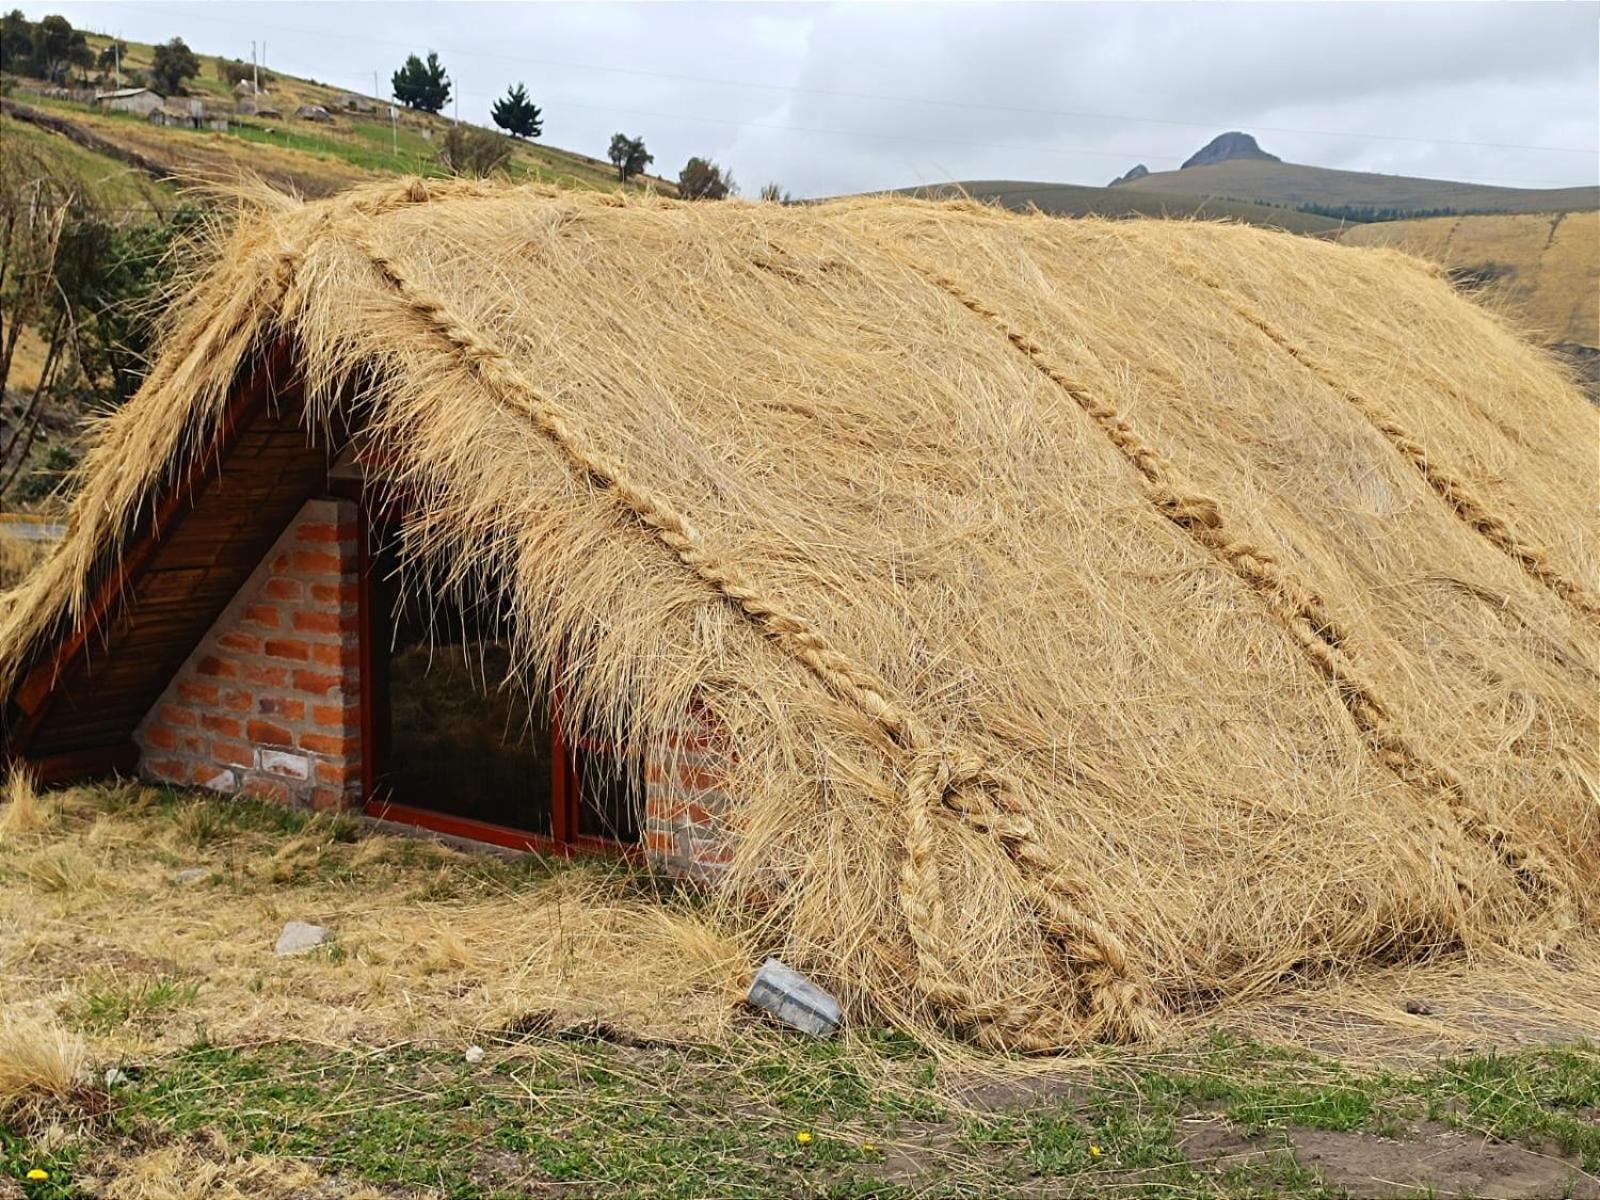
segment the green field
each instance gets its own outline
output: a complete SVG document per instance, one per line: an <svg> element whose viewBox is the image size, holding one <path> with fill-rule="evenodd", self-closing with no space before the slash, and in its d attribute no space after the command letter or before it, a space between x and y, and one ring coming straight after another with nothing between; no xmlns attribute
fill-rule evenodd
<svg viewBox="0 0 1600 1200"><path fill-rule="evenodd" d="M963 196L1021 211L1035 208L1053 215L1077 217L1085 216L1225 219L1300 233L1323 233L1338 229L1339 221L1286 208L1222 198L1204 198L1193 195L1170 195L1148 196L1111 188L1019 181L982 181L968 181L902 190L902 194L928 198Z"/></svg>
<svg viewBox="0 0 1600 1200"><path fill-rule="evenodd" d="M1114 191L1213 197L1297 207L1307 204L1419 210L1451 209L1460 212L1553 212L1600 208L1600 187L1544 189L1504 187L1348 171L1252 159L1237 159L1215 164L1152 174L1117 187Z"/></svg>

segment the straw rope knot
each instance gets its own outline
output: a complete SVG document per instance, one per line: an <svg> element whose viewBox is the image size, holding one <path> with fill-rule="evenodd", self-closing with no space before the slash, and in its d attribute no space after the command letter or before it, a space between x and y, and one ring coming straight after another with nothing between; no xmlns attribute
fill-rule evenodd
<svg viewBox="0 0 1600 1200"><path fill-rule="evenodd" d="M959 747L935 746L916 755L907 774L907 857L902 871L903 907L917 951L924 995L962 1020L998 1025L997 1040L1016 1049L1047 1052L1081 1040L1129 1041L1153 1036L1158 1026L1149 987L1135 977L1127 947L1115 933L1083 911L1080 901L1086 887L1044 849L1023 802L1016 777L987 765L978 755ZM994 838L1017 867L1045 937L1058 944L1072 964L1075 982L1085 1001L1075 1027L1067 1013L1030 1013L979 1001L963 986L956 984L941 954L944 912L934 855L933 813L941 806L961 816L971 827Z"/></svg>

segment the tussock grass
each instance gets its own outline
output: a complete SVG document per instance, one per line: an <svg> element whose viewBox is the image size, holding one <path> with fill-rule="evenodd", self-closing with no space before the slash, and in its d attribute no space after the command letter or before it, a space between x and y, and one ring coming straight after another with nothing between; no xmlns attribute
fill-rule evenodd
<svg viewBox="0 0 1600 1200"><path fill-rule="evenodd" d="M14 1010L0 1017L0 1121L14 1122L20 1127L37 1126L68 1102L73 1093L87 1081L88 1051L79 1036L57 1024L16 1015Z"/></svg>
<svg viewBox="0 0 1600 1200"><path fill-rule="evenodd" d="M7 773L3 787L0 791L0 844L28 835L38 834L50 828L56 819L56 812L41 796L29 771L25 764L14 764Z"/></svg>
<svg viewBox="0 0 1600 1200"><path fill-rule="evenodd" d="M545 691L560 679L573 722L638 754L668 745L693 714L729 747L735 862L686 955L708 977L755 950L778 951L844 997L853 1014L1030 1051L1163 1033L1218 1007L1292 992L1292 981L1402 963L1587 959L1600 918L1596 424L1563 372L1416 260L1244 228L1183 222L1061 221L897 199L801 206L697 205L414 180L315 204L258 194L215 248L142 395L119 411L87 457L71 536L0 619L0 673L14 673L75 612L160 481L209 444L239 368L269 337L292 336L313 429L354 426L414 502L402 533L405 583L503 604L517 650L515 681ZM685 928L649 932L656 899L627 900L619 933L605 903L555 883L518 891L503 909L452 910L452 867L407 880L416 919L448 924L461 946L434 941L423 958L481 962L484 986L448 1004L410 975L411 943L370 910L348 910L361 934L334 974L310 983L309 964L268 971L233 1029L287 1005L278 976L305 970L310 988L365 990L377 1009L434 1028L446 1007L497 1015L551 996L616 1005L551 971L564 960L604 966L615 937L682 939ZM345 869L345 850L302 844L236 871L312 886ZM251 957L284 913L283 893L224 916L240 948L230 971L262 971ZM510 931L552 924L562 943Z"/></svg>

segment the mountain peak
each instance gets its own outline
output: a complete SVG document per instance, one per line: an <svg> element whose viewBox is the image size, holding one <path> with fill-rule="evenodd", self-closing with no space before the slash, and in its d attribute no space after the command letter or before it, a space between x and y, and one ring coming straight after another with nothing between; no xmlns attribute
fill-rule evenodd
<svg viewBox="0 0 1600 1200"><path fill-rule="evenodd" d="M1276 156L1268 153L1261 149L1252 135L1237 131L1230 131L1219 135L1184 162L1180 169L1213 164L1233 159L1245 158L1276 162L1283 161Z"/></svg>
<svg viewBox="0 0 1600 1200"><path fill-rule="evenodd" d="M1128 172L1112 180L1108 186L1114 187L1120 184L1143 178L1151 173L1144 164L1140 163L1131 168Z"/></svg>

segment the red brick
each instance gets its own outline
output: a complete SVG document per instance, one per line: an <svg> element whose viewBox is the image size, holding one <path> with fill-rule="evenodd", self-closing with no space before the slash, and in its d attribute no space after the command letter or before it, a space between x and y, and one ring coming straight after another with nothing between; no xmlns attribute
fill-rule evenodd
<svg viewBox="0 0 1600 1200"><path fill-rule="evenodd" d="M310 647L312 661L320 665L337 667L343 664L345 649L341 644L315 644Z"/></svg>
<svg viewBox="0 0 1600 1200"><path fill-rule="evenodd" d="M180 680L177 685L178 695L183 699L194 704L206 706L214 706L218 703L219 695L217 687L188 680Z"/></svg>
<svg viewBox="0 0 1600 1200"><path fill-rule="evenodd" d="M222 635L218 638L217 643L221 648L228 649L248 654L259 654L262 644L262 639L255 635L239 631L231 631Z"/></svg>
<svg viewBox="0 0 1600 1200"><path fill-rule="evenodd" d="M271 560L270 569L274 575L280 575L292 569L292 559L289 553L285 552L277 555Z"/></svg>
<svg viewBox="0 0 1600 1200"><path fill-rule="evenodd" d="M698 791L716 788L721 782L717 775L702 768L686 763L680 763L678 770L679 784L685 789Z"/></svg>
<svg viewBox="0 0 1600 1200"><path fill-rule="evenodd" d="M254 765L254 752L252 747L239 743L218 740L211 743L211 757L217 762L240 767L250 767Z"/></svg>
<svg viewBox="0 0 1600 1200"><path fill-rule="evenodd" d="M317 603L325 605L356 605L359 601L359 588L353 578L342 581L338 585L326 583L311 583L310 588L311 599Z"/></svg>
<svg viewBox="0 0 1600 1200"><path fill-rule="evenodd" d="M222 693L220 701L222 707L232 712L239 713L244 713L249 711L252 705L252 696L248 691L231 690ZM250 674L250 668L246 667L246 674Z"/></svg>
<svg viewBox="0 0 1600 1200"><path fill-rule="evenodd" d="M340 676L303 669L294 671L293 677L295 690L312 695L325 696L341 686Z"/></svg>
<svg viewBox="0 0 1600 1200"><path fill-rule="evenodd" d="M160 719L169 725L177 727L193 727L196 723L196 716L193 711L182 706L171 704L164 704L161 708L159 713Z"/></svg>
<svg viewBox="0 0 1600 1200"><path fill-rule="evenodd" d="M177 735L168 725L156 723L148 726L145 732L145 739L150 745L162 750L175 751L178 743Z"/></svg>
<svg viewBox="0 0 1600 1200"><path fill-rule="evenodd" d="M281 688L289 686L290 675L287 668L281 667L246 664L244 671L244 679L251 684L267 687Z"/></svg>
<svg viewBox="0 0 1600 1200"><path fill-rule="evenodd" d="M350 802L343 791L337 788L329 787L314 787L311 793L311 805L315 810L322 811L341 809L348 807Z"/></svg>
<svg viewBox="0 0 1600 1200"><path fill-rule="evenodd" d="M324 609L301 609L293 613L293 627L300 632L335 633L340 632L340 618L338 612L330 612Z"/></svg>
<svg viewBox="0 0 1600 1200"><path fill-rule="evenodd" d="M646 772L646 782L653 784L658 784L664 782L666 773L664 764L656 759L652 758L647 761Z"/></svg>
<svg viewBox="0 0 1600 1200"><path fill-rule="evenodd" d="M644 837L644 841L647 851L664 856L674 856L677 852L677 844L675 836L669 833L655 830L646 830Z"/></svg>
<svg viewBox="0 0 1600 1200"><path fill-rule="evenodd" d="M359 728L360 720L359 709L353 705L315 705L312 710L312 720L319 727L325 730L338 728L347 731L352 731Z"/></svg>
<svg viewBox="0 0 1600 1200"><path fill-rule="evenodd" d="M335 575L341 573L343 561L338 554L315 551L295 551L293 555L293 569L304 574L322 574Z"/></svg>
<svg viewBox="0 0 1600 1200"><path fill-rule="evenodd" d="M246 607L241 617L242 621L260 625L271 628L278 628L280 624L280 614L277 608L269 604L251 604Z"/></svg>
<svg viewBox="0 0 1600 1200"><path fill-rule="evenodd" d="M290 639L268 639L264 644L264 650L267 657L300 662L308 661L310 650L307 644L301 641Z"/></svg>
<svg viewBox="0 0 1600 1200"><path fill-rule="evenodd" d="M202 715L202 725L211 732L219 733L231 738L237 738L243 735L243 726L238 719L217 713L207 713Z"/></svg>
<svg viewBox="0 0 1600 1200"><path fill-rule="evenodd" d="M303 584L297 580L282 578L272 578L267 581L261 589L260 596L275 600L300 601L303 595Z"/></svg>
<svg viewBox="0 0 1600 1200"><path fill-rule="evenodd" d="M341 535L339 526L335 523L313 522L302 522L297 528L296 538L303 543L333 543L340 540Z"/></svg>
<svg viewBox="0 0 1600 1200"><path fill-rule="evenodd" d="M143 770L161 779L176 782L188 782L189 765L178 759L146 759L141 764Z"/></svg>
<svg viewBox="0 0 1600 1200"><path fill-rule="evenodd" d="M286 804L291 802L292 794L288 786L280 781L257 776L253 776L245 780L240 790L244 794L251 797Z"/></svg>
<svg viewBox="0 0 1600 1200"><path fill-rule="evenodd" d="M353 782L359 782L361 775L361 766L359 762L320 762L316 763L316 775L318 782L341 786Z"/></svg>
<svg viewBox="0 0 1600 1200"><path fill-rule="evenodd" d="M334 757L349 757L360 749L355 741L340 734L331 734L309 731L302 731L298 740L299 748L307 752Z"/></svg>
<svg viewBox="0 0 1600 1200"><path fill-rule="evenodd" d="M205 676L221 678L237 678L239 671L238 664L232 660L219 658L211 655L202 657L196 665L197 673Z"/></svg>
<svg viewBox="0 0 1600 1200"><path fill-rule="evenodd" d="M289 721L302 721L305 715L305 702L301 700L272 697L266 697L259 700L258 711L264 715L277 716Z"/></svg>
<svg viewBox="0 0 1600 1200"><path fill-rule="evenodd" d="M184 750L188 753L194 755L202 755L205 750L206 743L204 739L198 736L185 736L183 740Z"/></svg>
<svg viewBox="0 0 1600 1200"><path fill-rule="evenodd" d="M293 734L285 727L263 720L250 720L246 727L246 733L250 741L255 744L282 747L294 747Z"/></svg>

